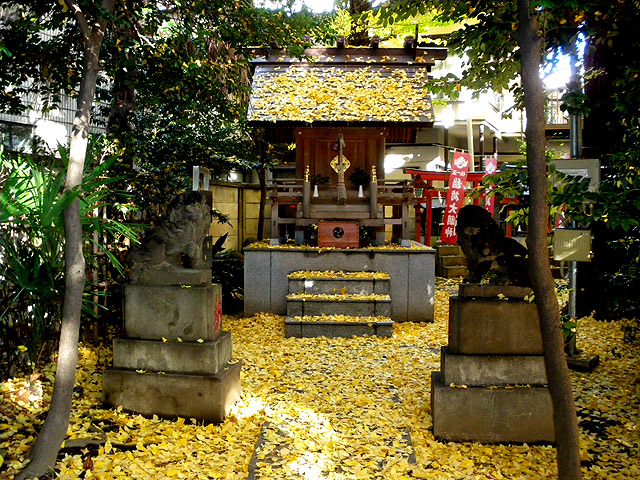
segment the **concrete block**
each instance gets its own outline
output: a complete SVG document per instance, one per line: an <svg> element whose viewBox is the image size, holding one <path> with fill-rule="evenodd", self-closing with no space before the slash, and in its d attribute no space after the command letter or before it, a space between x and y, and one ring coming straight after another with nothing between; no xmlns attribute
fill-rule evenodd
<svg viewBox="0 0 640 480"><path fill-rule="evenodd" d="M450 297L449 324L449 345L451 353L458 354L497 355L539 355L543 354L542 341L536 304L521 300L475 299L468 298Z"/></svg>
<svg viewBox="0 0 640 480"><path fill-rule="evenodd" d="M245 256L244 273L244 314L248 316L261 312L265 312L280 313L272 310L271 291L271 281L272 277L271 270L271 254L269 250L251 249L251 255ZM286 289L284 295L286 303ZM286 288L286 282L282 287Z"/></svg>
<svg viewBox="0 0 640 480"><path fill-rule="evenodd" d="M303 300L294 299L296 300L287 300L287 316L302 316L303 314L305 305Z"/></svg>
<svg viewBox="0 0 640 480"><path fill-rule="evenodd" d="M391 317L391 300L339 300L341 301L318 299L289 299L287 306L287 316L303 316L338 315L361 316L380 316Z"/></svg>
<svg viewBox="0 0 640 480"><path fill-rule="evenodd" d="M222 317L221 304L221 285L213 284L205 286L192 286L188 287L129 284L125 286L125 302L124 311L125 337L160 340L164 337L171 340L180 338L184 341L212 340L221 326L220 321Z"/></svg>
<svg viewBox="0 0 640 480"><path fill-rule="evenodd" d="M180 286L184 285L195 286L209 285L212 281L212 274L211 270L199 270L183 268L179 268L169 271L156 270L150 269L141 271L137 275L136 285L169 285Z"/></svg>
<svg viewBox="0 0 640 480"><path fill-rule="evenodd" d="M451 266L466 265L466 258L459 255L448 255L444 256L439 256L438 261L441 266Z"/></svg>
<svg viewBox="0 0 640 480"><path fill-rule="evenodd" d="M547 379L543 355L460 355L452 354L446 346L441 353L441 368L445 385L451 384L473 386L510 385L547 385Z"/></svg>
<svg viewBox="0 0 640 480"><path fill-rule="evenodd" d="M194 418L208 422L218 423L223 421L233 403L241 397L240 379L241 363L227 364L217 374L207 375L197 375L148 373L140 374L135 371L116 369L105 370L103 377L103 401L112 406L121 406L126 410L148 416L156 415L166 418Z"/></svg>
<svg viewBox="0 0 640 480"><path fill-rule="evenodd" d="M442 266L440 270L443 277L447 278L451 278L464 276L468 275L468 268L463 265L459 265L455 266Z"/></svg>
<svg viewBox="0 0 640 480"><path fill-rule="evenodd" d="M435 250L410 248L398 250L363 249L340 249L322 250L302 247L298 249L267 249L249 248L245 249L245 270L244 301L245 315L250 315L262 311L283 314L287 313L288 274L302 269L311 270L381 271L390 274L390 293L392 304L392 316L395 321L434 321L435 267ZM416 276L409 276L409 265L415 263ZM410 285L410 278L417 278L418 282Z"/></svg>
<svg viewBox="0 0 640 480"><path fill-rule="evenodd" d="M347 322L315 321L298 321L288 318L285 321L285 337L310 338L315 337L344 338L350 338L354 336L363 336L365 335L391 337L393 334L393 321L365 322Z"/></svg>
<svg viewBox="0 0 640 480"><path fill-rule="evenodd" d="M390 295L391 288L390 287L390 279L374 279L373 288L373 292L371 293L382 295Z"/></svg>
<svg viewBox="0 0 640 480"><path fill-rule="evenodd" d="M503 297L517 299L524 299L525 297L533 295L532 289L528 287L514 286L510 285L506 286L483 284L478 284L469 283L465 284L460 284L458 297L471 297L488 298Z"/></svg>
<svg viewBox="0 0 640 480"><path fill-rule="evenodd" d="M288 281L289 288L288 290L289 294L298 293L304 293L305 291L305 285L306 279L300 278L290 278Z"/></svg>
<svg viewBox="0 0 640 480"><path fill-rule="evenodd" d="M212 340L201 343L195 342L185 342L149 340L122 338L115 338L113 344L113 369L119 369L161 371L169 373L202 374L214 374L232 359L232 347L231 334L227 332L221 332Z"/></svg>
<svg viewBox="0 0 640 480"><path fill-rule="evenodd" d="M384 285L385 281L381 279L365 279L337 277L335 278L306 278L302 283L302 290L297 291L309 294L334 294L338 293L357 294L373 294L378 281L380 285L379 289L384 291ZM295 287L290 286L290 293L294 293L291 289ZM388 295L388 278L386 281Z"/></svg>
<svg viewBox="0 0 640 480"><path fill-rule="evenodd" d="M548 388L544 387L516 388L453 388L446 385L440 372L432 372L431 383L431 405L433 421L433 433L436 438L448 441L470 441L486 443L551 443L555 441L555 436L551 398Z"/></svg>
<svg viewBox="0 0 640 480"><path fill-rule="evenodd" d="M437 248L438 256L442 256L461 255L461 249L458 245L454 244L438 244L436 248Z"/></svg>

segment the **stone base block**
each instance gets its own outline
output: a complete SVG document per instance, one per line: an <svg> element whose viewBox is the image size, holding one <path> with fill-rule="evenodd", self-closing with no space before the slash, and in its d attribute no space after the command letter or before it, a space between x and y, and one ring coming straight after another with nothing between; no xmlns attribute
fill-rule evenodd
<svg viewBox="0 0 640 480"><path fill-rule="evenodd" d="M170 340L180 338L184 341L213 340L221 325L222 312L221 305L221 286L217 284L211 284L203 286L150 285L128 284L125 288L125 303L124 307L125 329L125 336L131 338L141 338L155 340L160 340L164 337Z"/></svg>
<svg viewBox="0 0 640 480"><path fill-rule="evenodd" d="M142 370L161 371L169 373L200 374L215 374L232 359L232 347L231 334L227 332L221 332L213 340L200 343L196 342L183 342L116 338L113 343L113 369Z"/></svg>
<svg viewBox="0 0 640 480"><path fill-rule="evenodd" d="M373 249L350 249L288 248L272 248L268 249L248 247L244 249L245 259L244 312L246 317L259 312L269 312L283 315L287 315L287 296L289 287L287 277L290 273L301 270L372 271L384 272L390 275L390 294L394 321L432 322L434 317L434 309L435 277L434 272L435 250L429 248Z"/></svg>
<svg viewBox="0 0 640 480"><path fill-rule="evenodd" d="M356 294L362 295L367 294L376 294L389 295L390 291L390 279L367 278L334 277L333 278L299 278L289 279L289 293L322 294L333 294L337 293Z"/></svg>
<svg viewBox="0 0 640 480"><path fill-rule="evenodd" d="M543 355L542 341L536 304L521 300L478 299L472 298L450 297L449 327L449 343L450 351L455 354L494 355Z"/></svg>
<svg viewBox="0 0 640 480"><path fill-rule="evenodd" d="M140 373L130 370L113 369L105 370L103 377L103 393L105 403L112 406L121 406L126 410L148 416L156 415L166 418L194 418L208 422L218 423L223 421L230 408L240 397L240 380L241 362L233 364L227 364L215 375L196 375L149 373Z"/></svg>
<svg viewBox="0 0 640 480"><path fill-rule="evenodd" d="M533 292L531 288L527 287L513 286L505 286L485 284L478 284L469 283L465 284L460 284L458 297L468 297L493 298L501 296L506 298L523 299L528 296L532 296Z"/></svg>
<svg viewBox="0 0 640 480"><path fill-rule="evenodd" d="M441 353L441 368L446 386L452 383L457 385L478 386L509 385L547 385L547 379L543 356L523 355L457 355L450 352L448 347L444 347Z"/></svg>
<svg viewBox="0 0 640 480"><path fill-rule="evenodd" d="M360 336L371 335L389 337L393 336L393 321L365 322L348 322L298 321L288 318L285 321L285 337L301 337L305 338L318 337L322 336L332 338L350 338L354 336Z"/></svg>
<svg viewBox="0 0 640 480"><path fill-rule="evenodd" d="M431 379L431 405L434 437L448 441L475 441L485 443L553 443L555 439L552 405L549 391L547 387L497 388L483 388L479 387L457 388L446 385L440 372L433 372Z"/></svg>
<svg viewBox="0 0 640 480"><path fill-rule="evenodd" d="M135 277L135 284L160 285L204 285L211 284L212 278L212 272L210 269L206 270L199 270L183 268L176 268L172 270L159 270L149 269L138 272L132 273L132 277Z"/></svg>
<svg viewBox="0 0 640 480"><path fill-rule="evenodd" d="M331 299L288 299L287 304L287 316L309 316L330 315L369 316L378 316L391 317L391 299L363 300L342 300L338 301Z"/></svg>

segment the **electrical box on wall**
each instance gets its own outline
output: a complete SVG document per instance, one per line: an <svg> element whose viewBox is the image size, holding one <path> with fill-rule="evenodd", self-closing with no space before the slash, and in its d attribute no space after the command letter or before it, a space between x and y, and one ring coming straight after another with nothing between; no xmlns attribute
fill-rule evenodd
<svg viewBox="0 0 640 480"><path fill-rule="evenodd" d="M554 259L558 261L576 261L589 262L592 256L591 247L591 231L578 229L554 229L553 242Z"/></svg>

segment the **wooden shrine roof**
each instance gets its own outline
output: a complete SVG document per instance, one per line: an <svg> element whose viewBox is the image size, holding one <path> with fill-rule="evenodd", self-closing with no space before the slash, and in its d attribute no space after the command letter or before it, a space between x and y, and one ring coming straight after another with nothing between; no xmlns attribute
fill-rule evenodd
<svg viewBox="0 0 640 480"><path fill-rule="evenodd" d="M255 58L252 63L255 67L248 116L250 124L267 126L274 123L279 124L307 125L311 124L338 125L433 126L434 112L427 86L431 67L438 60L446 58L446 49L439 48L395 49L379 48L323 48L306 50L303 59L290 58L280 53Z"/></svg>

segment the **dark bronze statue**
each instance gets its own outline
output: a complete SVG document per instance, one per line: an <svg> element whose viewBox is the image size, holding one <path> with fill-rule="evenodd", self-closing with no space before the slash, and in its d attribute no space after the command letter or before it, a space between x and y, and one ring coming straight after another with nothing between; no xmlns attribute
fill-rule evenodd
<svg viewBox="0 0 640 480"><path fill-rule="evenodd" d="M468 261L469 275L463 279L463 283L481 283L482 279L490 272L494 272L497 277L490 283L500 285L510 285L526 287L531 286L528 268L527 249L516 240L505 236L498 225L487 210L477 205L467 205L459 210L456 227L457 241Z"/></svg>

